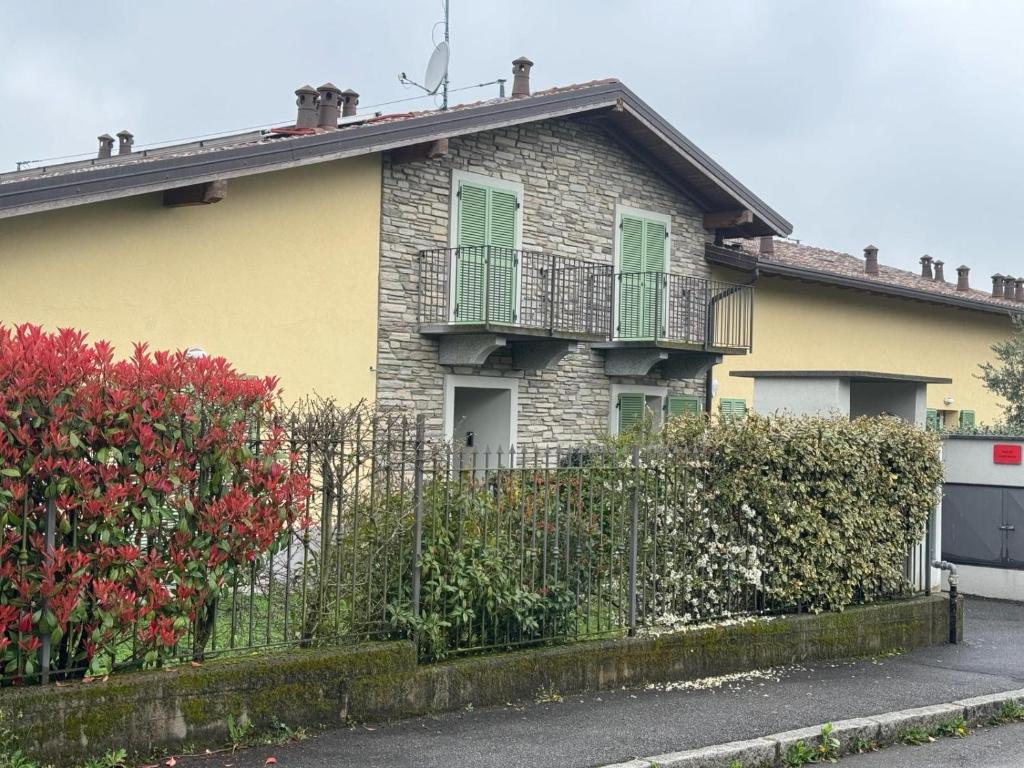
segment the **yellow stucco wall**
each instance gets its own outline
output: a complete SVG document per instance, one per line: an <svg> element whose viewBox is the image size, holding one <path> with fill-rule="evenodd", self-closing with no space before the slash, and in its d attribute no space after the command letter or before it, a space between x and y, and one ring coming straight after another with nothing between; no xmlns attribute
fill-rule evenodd
<svg viewBox="0 0 1024 768"><path fill-rule="evenodd" d="M246 374L279 376L287 400L315 392L349 402L374 395L380 207L380 157L375 155L229 180L227 198L214 205L166 208L156 194L0 220L0 323L39 323L50 329L69 325L114 343L121 355L130 353L133 341L144 340L154 348L180 349L195 345L214 355L223 355Z"/></svg>
<svg viewBox="0 0 1024 768"><path fill-rule="evenodd" d="M990 345L1008 336L1012 328L1009 317L963 310L762 276L755 289L754 350L747 356L729 356L713 371L719 387L714 405L717 412L719 398L745 398L749 408L753 402L753 379L730 377L733 370L860 370L953 378L952 385L928 385L928 407L940 410L975 410L978 423L998 421L1001 417L1000 401L976 378L979 363L994 360ZM736 280L736 273L722 270L721 279ZM954 398L951 406L942 404L946 396Z"/></svg>

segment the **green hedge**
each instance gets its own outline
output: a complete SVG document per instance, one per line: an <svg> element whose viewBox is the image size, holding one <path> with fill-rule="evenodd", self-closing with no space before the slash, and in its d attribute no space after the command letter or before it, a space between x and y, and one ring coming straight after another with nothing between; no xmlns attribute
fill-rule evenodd
<svg viewBox="0 0 1024 768"><path fill-rule="evenodd" d="M896 418L827 419L800 417L760 417L752 415L744 419L708 421L700 417L686 417L669 422L661 438L667 448L686 448L686 456L698 444L707 464L707 503L712 518L743 512L757 530L763 586L772 603L784 608L832 610L898 593L905 586L904 569L908 548L923 536L930 510L935 506L942 477L939 437Z"/></svg>

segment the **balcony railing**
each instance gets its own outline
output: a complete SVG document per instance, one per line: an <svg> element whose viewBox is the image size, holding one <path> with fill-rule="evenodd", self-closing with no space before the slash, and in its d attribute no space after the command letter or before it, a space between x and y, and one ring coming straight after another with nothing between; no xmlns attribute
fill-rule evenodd
<svg viewBox="0 0 1024 768"><path fill-rule="evenodd" d="M495 326L516 328L555 335L606 338L611 322L612 267L587 260L492 246L426 249L419 253L419 321L422 326Z"/></svg>
<svg viewBox="0 0 1024 768"><path fill-rule="evenodd" d="M630 272L615 274L616 292L614 340L663 342L726 349L749 349L752 341L753 286L739 285L696 277L655 272Z"/></svg>
<svg viewBox="0 0 1024 768"><path fill-rule="evenodd" d="M480 328L522 329L525 333L639 343L645 342L709 349L750 349L752 339L753 287L695 277L654 272L614 272L612 266L582 259L491 246L425 249L418 254L418 318L421 328L436 333Z"/></svg>

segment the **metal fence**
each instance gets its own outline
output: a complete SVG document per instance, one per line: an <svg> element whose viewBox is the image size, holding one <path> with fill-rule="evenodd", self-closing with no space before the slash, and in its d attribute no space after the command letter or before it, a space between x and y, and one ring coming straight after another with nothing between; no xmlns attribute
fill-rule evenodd
<svg viewBox="0 0 1024 768"><path fill-rule="evenodd" d="M214 601L209 638L198 644L191 632L162 663L289 646L335 645L371 639L417 637L423 659L537 643L633 634L642 627L673 626L729 616L801 609L772 602L762 585L757 531L740 511L711 512L706 503L708 464L698 450L631 449L591 446L468 450L427 440L423 418L355 412L335 423L330 433L293 427L292 450L299 454L314 492L308 502L311 524L289 530L276 548L238 573ZM914 589L931 587L920 546L907 558L906 577ZM117 648L113 669L138 667L146 660L134 639ZM85 670L61 663L56 653L38 677L43 682L81 675ZM5 674L2 682L27 676Z"/></svg>

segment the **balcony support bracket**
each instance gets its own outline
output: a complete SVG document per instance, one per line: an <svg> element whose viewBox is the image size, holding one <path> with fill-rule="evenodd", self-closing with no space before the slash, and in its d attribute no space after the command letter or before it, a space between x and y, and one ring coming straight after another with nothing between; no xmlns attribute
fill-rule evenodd
<svg viewBox="0 0 1024 768"><path fill-rule="evenodd" d="M506 346L507 340L504 336L488 333L458 334L442 336L439 341L439 362L444 365L461 366L482 366L490 355L497 350Z"/></svg>
<svg viewBox="0 0 1024 768"><path fill-rule="evenodd" d="M606 349L605 368L606 374L610 376L646 376L656 364L669 358L669 352L665 350L651 347L628 347L624 348L610 348Z"/></svg>
<svg viewBox="0 0 1024 768"><path fill-rule="evenodd" d="M537 371L541 370L554 369L565 356L579 350L581 346L577 342L554 340L519 341L512 344L513 361L515 368L522 370Z"/></svg>
<svg viewBox="0 0 1024 768"><path fill-rule="evenodd" d="M718 364L722 361L722 355L708 352L688 352L673 354L664 362L662 369L667 379L694 379L704 376L711 367Z"/></svg>

